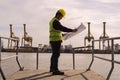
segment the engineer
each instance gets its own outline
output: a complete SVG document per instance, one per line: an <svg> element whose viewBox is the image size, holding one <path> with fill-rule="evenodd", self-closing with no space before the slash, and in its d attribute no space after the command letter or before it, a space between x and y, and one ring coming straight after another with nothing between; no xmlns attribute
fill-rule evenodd
<svg viewBox="0 0 120 80"><path fill-rule="evenodd" d="M58 67L58 64L60 53L61 44L63 40L62 36L62 32L75 32L78 30L76 29L71 29L64 26L60 23L60 21L66 14L65 10L64 9L60 9L56 12L55 17L52 18L49 23L50 29L49 30L50 34L49 37L50 43L52 50L52 54L50 62L50 73L51 71L53 75L64 75L64 72L60 71Z"/></svg>

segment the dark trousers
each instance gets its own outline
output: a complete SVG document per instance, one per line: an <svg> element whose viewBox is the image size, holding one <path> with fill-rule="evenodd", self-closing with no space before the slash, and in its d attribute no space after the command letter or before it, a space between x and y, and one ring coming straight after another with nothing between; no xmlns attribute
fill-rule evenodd
<svg viewBox="0 0 120 80"><path fill-rule="evenodd" d="M50 71L54 71L58 70L58 62L60 54L61 41L57 41L59 42L53 42L49 43L51 44L52 52L51 61L50 64L51 62L50 67Z"/></svg>

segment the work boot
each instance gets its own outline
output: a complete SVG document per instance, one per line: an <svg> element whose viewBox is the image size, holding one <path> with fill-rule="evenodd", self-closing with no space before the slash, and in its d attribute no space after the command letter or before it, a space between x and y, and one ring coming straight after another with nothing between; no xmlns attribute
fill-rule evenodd
<svg viewBox="0 0 120 80"><path fill-rule="evenodd" d="M51 68L49 72L53 72L58 71L60 70L53 70Z"/></svg>
<svg viewBox="0 0 120 80"><path fill-rule="evenodd" d="M52 75L64 75L64 72L59 71L56 71L52 72Z"/></svg>
<svg viewBox="0 0 120 80"><path fill-rule="evenodd" d="M49 73L50 72L60 71L57 69L50 69Z"/></svg>

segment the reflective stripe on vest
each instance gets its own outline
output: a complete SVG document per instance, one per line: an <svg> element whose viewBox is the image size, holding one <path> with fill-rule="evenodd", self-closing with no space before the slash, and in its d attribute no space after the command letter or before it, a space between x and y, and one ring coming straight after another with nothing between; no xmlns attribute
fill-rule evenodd
<svg viewBox="0 0 120 80"><path fill-rule="evenodd" d="M49 35L50 41L58 41L62 40L62 34L60 30L57 30L53 28L53 23L55 20L59 20L58 19L54 17L54 19L53 17L49 24L50 26L50 37Z"/></svg>

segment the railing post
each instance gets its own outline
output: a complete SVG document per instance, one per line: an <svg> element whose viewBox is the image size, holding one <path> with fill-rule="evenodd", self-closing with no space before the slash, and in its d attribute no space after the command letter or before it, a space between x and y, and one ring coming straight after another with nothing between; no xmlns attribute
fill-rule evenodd
<svg viewBox="0 0 120 80"><path fill-rule="evenodd" d="M105 51L105 40L102 40L103 49L101 49Z"/></svg>
<svg viewBox="0 0 120 80"><path fill-rule="evenodd" d="M1 57L2 45L1 36L0 38L0 72L3 79L3 80L7 80L6 79L1 67Z"/></svg>
<svg viewBox="0 0 120 80"><path fill-rule="evenodd" d="M39 48L37 46L37 53L36 58L37 56L36 61L36 68L38 71L39 64L38 66L39 62Z"/></svg>
<svg viewBox="0 0 120 80"><path fill-rule="evenodd" d="M20 69L18 70L23 71L24 67L21 67L20 62L19 64L18 56L19 48L18 43L19 43L17 39L17 43L16 54L16 60Z"/></svg>
<svg viewBox="0 0 120 80"><path fill-rule="evenodd" d="M111 54L111 69L108 75L106 80L109 80L111 75L114 68L114 39L112 39L111 42L111 51L112 49Z"/></svg>
<svg viewBox="0 0 120 80"><path fill-rule="evenodd" d="M94 41L92 41L92 59L90 64L87 70L87 71L90 70L94 60Z"/></svg>
<svg viewBox="0 0 120 80"><path fill-rule="evenodd" d="M75 52L73 48L73 70L75 70Z"/></svg>

